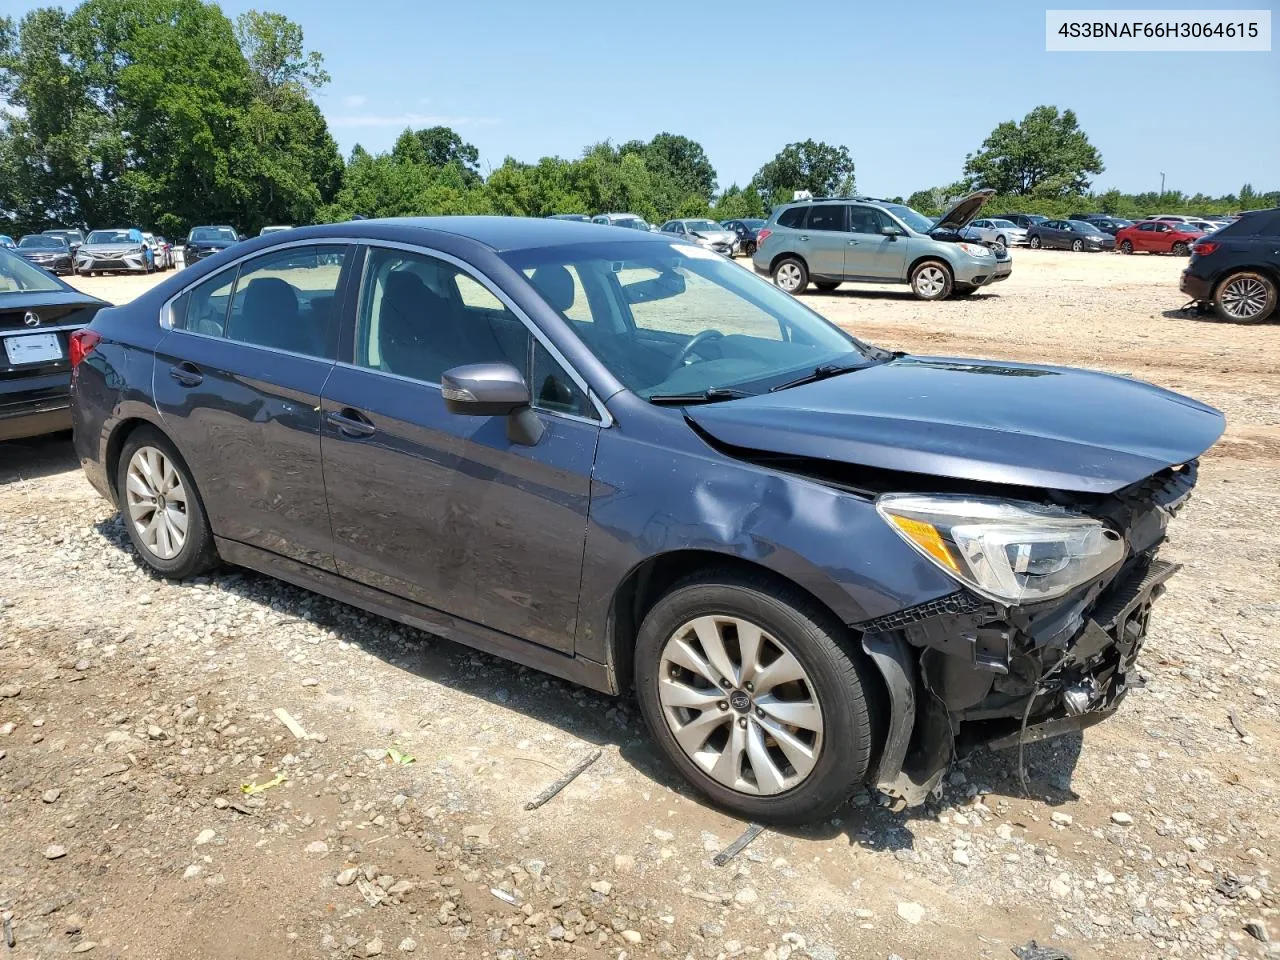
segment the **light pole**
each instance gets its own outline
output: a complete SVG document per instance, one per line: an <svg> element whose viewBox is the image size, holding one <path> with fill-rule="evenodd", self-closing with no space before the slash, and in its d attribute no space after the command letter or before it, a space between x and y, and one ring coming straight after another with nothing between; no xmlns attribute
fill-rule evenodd
<svg viewBox="0 0 1280 960"><path fill-rule="evenodd" d="M1160 199L1162 202L1165 189L1165 172L1160 173L1161 178Z"/></svg>

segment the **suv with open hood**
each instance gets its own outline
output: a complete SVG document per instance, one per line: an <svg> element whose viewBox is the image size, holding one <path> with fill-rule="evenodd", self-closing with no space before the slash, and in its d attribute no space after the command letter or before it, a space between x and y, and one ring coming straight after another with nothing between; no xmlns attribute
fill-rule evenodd
<svg viewBox="0 0 1280 960"><path fill-rule="evenodd" d="M807 199L775 208L767 225L759 230L753 264L757 272L769 275L786 293L799 294L811 281L822 291L834 290L841 282L908 283L919 299L933 300L970 295L983 286L1007 278L1013 269L1010 255L1004 245L971 241L960 235L995 191L977 191L959 200L935 222L904 204L864 197Z"/></svg>

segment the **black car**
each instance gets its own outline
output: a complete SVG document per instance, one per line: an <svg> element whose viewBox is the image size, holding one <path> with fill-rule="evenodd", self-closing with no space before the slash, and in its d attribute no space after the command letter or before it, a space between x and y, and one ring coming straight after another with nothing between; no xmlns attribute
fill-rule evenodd
<svg viewBox="0 0 1280 960"><path fill-rule="evenodd" d="M758 239L758 231L768 222L764 219L750 218L724 220L721 225L736 234L738 239L735 251L749 257L753 256L757 247Z"/></svg>
<svg viewBox="0 0 1280 960"><path fill-rule="evenodd" d="M1010 213L991 215L988 219L1000 219L1009 220L1019 227L1029 230L1032 227L1046 222L1050 219L1044 215L1036 214Z"/></svg>
<svg viewBox="0 0 1280 960"><path fill-rule="evenodd" d="M69 274L73 272L73 254L67 243L62 237L43 234L33 234L22 237L15 251L26 260L55 274Z"/></svg>
<svg viewBox="0 0 1280 960"><path fill-rule="evenodd" d="M189 266L200 260L218 253L242 241L233 227L223 225L217 226L197 226L190 231L183 248L184 265Z"/></svg>
<svg viewBox="0 0 1280 960"><path fill-rule="evenodd" d="M77 228L52 228L41 232L45 235L62 238L67 244L73 256L78 250L85 240L85 233L81 230Z"/></svg>
<svg viewBox="0 0 1280 960"><path fill-rule="evenodd" d="M1115 246L1115 238L1087 221L1067 220L1049 220L1029 228L1027 233L1028 245L1034 249L1045 248L1069 249L1076 252L1114 250Z"/></svg>
<svg viewBox="0 0 1280 960"><path fill-rule="evenodd" d="M239 564L613 695L634 690L655 742L673 766L710 799L749 819L796 823L826 817L868 780L900 805L924 803L944 775L958 740L1014 745L1081 729L1112 715L1134 683L1150 607L1176 566L1155 558L1172 515L1193 490L1197 457L1223 433L1223 415L1200 402L1125 377L1004 362L903 356L861 341L766 281L701 247L648 231L529 218L439 217L333 223L262 238L170 278L74 335L83 347L72 385L76 451L92 485L118 505L131 543L153 572L180 580L224 562Z"/></svg>
<svg viewBox="0 0 1280 960"><path fill-rule="evenodd" d="M1280 283L1280 207L1244 213L1238 220L1195 242L1191 249L1191 260L1181 276L1180 290L1205 306L1211 304L1222 319L1239 323L1262 323L1275 314Z"/></svg>
<svg viewBox="0 0 1280 960"><path fill-rule="evenodd" d="M575 222L590 222L591 218L588 214L552 214L547 217L547 219L568 221Z"/></svg>
<svg viewBox="0 0 1280 960"><path fill-rule="evenodd" d="M80 292L11 251L0 248L0 373L0 441L28 437L68 429L71 425L68 391L72 364L77 358L69 334L86 326L106 303Z"/></svg>

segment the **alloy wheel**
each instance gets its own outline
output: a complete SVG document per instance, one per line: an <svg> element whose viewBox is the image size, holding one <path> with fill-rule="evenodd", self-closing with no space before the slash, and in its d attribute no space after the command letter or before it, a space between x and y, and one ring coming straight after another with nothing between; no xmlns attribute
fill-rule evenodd
<svg viewBox="0 0 1280 960"><path fill-rule="evenodd" d="M729 789L752 795L776 795L800 785L813 771L823 748L824 718L814 685L797 657L781 641L758 626L738 616L701 616L680 626L666 641L660 659L658 697L666 724L682 750L705 774Z"/></svg>
<svg viewBox="0 0 1280 960"><path fill-rule="evenodd" d="M1269 292L1263 282L1255 277L1245 276L1230 281L1219 295L1219 301L1224 312L1234 320L1250 320L1258 316L1265 308L1269 299Z"/></svg>
<svg viewBox="0 0 1280 960"><path fill-rule="evenodd" d="M930 299L939 296L945 287L947 278L944 272L940 267L929 265L919 270L915 277L915 283L916 291L922 296Z"/></svg>
<svg viewBox="0 0 1280 960"><path fill-rule="evenodd" d="M800 268L796 264L788 262L781 265L778 269L776 277L778 286L788 293L794 293L799 289L802 279Z"/></svg>
<svg viewBox="0 0 1280 960"><path fill-rule="evenodd" d="M164 452L152 446L142 446L130 458L127 474L125 496L129 522L133 524L139 540L146 549L160 559L171 560L181 552L186 542L188 527L188 507L187 490L177 469Z"/></svg>

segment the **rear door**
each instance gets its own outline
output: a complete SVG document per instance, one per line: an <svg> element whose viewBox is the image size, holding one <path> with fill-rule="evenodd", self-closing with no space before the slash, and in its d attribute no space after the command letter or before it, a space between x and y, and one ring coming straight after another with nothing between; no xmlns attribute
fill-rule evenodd
<svg viewBox="0 0 1280 960"><path fill-rule="evenodd" d="M573 650L592 470L600 421L582 382L567 370L497 288L454 257L417 249L370 245L359 292L353 341L325 388L322 402L324 472L339 574L498 631L563 651ZM457 415L446 410L439 385L442 372L462 363L508 361L524 373L546 433L529 447L508 439L506 418Z"/></svg>
<svg viewBox="0 0 1280 960"><path fill-rule="evenodd" d="M337 346L337 304L346 279L352 247L341 243L302 243L272 250L218 272L183 293L171 305L171 330L157 346L153 393L167 428L193 472L215 535L330 570L336 569L321 466L321 391L334 366Z"/></svg>
<svg viewBox="0 0 1280 960"><path fill-rule="evenodd" d="M809 206L809 215L799 236L798 250L805 258L811 276L843 280L846 274L846 250L850 240L847 230L846 204L817 203Z"/></svg>

